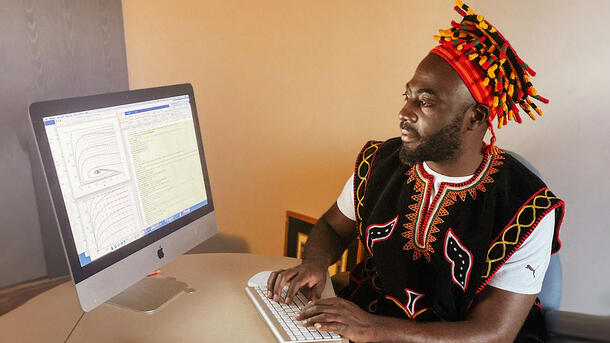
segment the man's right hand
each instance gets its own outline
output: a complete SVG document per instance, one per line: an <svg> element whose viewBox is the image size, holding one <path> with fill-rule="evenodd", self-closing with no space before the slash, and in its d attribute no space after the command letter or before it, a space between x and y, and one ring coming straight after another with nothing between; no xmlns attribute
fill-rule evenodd
<svg viewBox="0 0 610 343"><path fill-rule="evenodd" d="M298 291L302 290L303 294L309 299L313 301L319 299L325 286L327 269L320 263L305 261L303 263L290 269L275 271L271 273L267 283L268 292L267 297L279 303L284 286L289 285L284 303L290 303Z"/></svg>
<svg viewBox="0 0 610 343"><path fill-rule="evenodd" d="M284 286L289 285L284 302L290 303L300 289L309 300L319 300L325 285L328 266L339 258L344 250L358 235L356 222L350 219L343 214L335 203L317 222L310 232L304 248L302 264L289 269L272 272L267 282L268 292L267 297L279 302Z"/></svg>

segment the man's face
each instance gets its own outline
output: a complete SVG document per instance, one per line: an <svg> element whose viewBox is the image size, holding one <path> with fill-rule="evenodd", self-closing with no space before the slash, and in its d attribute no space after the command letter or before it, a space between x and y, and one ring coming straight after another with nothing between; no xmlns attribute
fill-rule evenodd
<svg viewBox="0 0 610 343"><path fill-rule="evenodd" d="M442 162L455 159L461 150L461 128L465 112L455 114L455 119L451 122L435 132L428 135L421 135L406 122L401 122L401 130L408 133L402 137L408 136L415 137L419 140L419 144L413 148L407 142L403 142L399 155L402 163L408 165L412 165L424 161Z"/></svg>
<svg viewBox="0 0 610 343"><path fill-rule="evenodd" d="M443 59L436 55L430 53L419 65L413 77L406 85L405 104L399 113L401 132L401 137L403 142L400 153L402 163L409 165L424 161L442 162L455 160L461 154L461 146L464 134L463 126L465 114L475 103L468 89L459 76Z"/></svg>

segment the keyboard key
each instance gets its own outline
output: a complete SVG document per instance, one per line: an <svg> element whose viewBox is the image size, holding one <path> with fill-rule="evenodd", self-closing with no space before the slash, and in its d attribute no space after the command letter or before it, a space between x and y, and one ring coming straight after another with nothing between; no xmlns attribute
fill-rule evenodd
<svg viewBox="0 0 610 343"><path fill-rule="evenodd" d="M299 291L291 303L287 304L283 302L285 298L287 287L283 290L282 301L278 303L267 298L267 292L266 287L257 287L255 291L250 295L255 295L259 297L263 305L267 307L275 321L267 321L268 325L273 326L278 330L284 332L284 338L279 341L284 342L286 338L292 341L328 341L337 342L341 339L339 335L317 330L313 327L303 327L302 322L295 319L302 309L310 301Z"/></svg>
<svg viewBox="0 0 610 343"><path fill-rule="evenodd" d="M298 293L297 296L297 297L303 304L307 304L309 301L302 293Z"/></svg>

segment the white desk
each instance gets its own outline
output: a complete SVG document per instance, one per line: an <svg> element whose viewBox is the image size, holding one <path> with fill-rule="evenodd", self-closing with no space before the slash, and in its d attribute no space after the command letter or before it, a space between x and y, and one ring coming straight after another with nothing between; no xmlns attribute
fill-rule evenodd
<svg viewBox="0 0 610 343"><path fill-rule="evenodd" d="M244 291L248 279L257 272L264 270L273 270L290 267L299 263L298 259L283 257L248 254L198 254L182 256L161 269L160 277L174 277L196 290L193 294L182 294L151 316L104 304L84 315L67 342L276 342L275 338L260 317ZM64 342L82 313L74 287L70 281L37 296L18 308L0 317L0 342ZM328 284L325 293L332 292L332 287Z"/></svg>

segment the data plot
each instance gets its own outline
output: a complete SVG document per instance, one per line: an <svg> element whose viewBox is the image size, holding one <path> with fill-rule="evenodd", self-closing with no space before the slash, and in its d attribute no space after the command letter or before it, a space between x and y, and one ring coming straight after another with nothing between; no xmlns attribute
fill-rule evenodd
<svg viewBox="0 0 610 343"><path fill-rule="evenodd" d="M80 185L85 185L123 173L121 155L118 144L117 133L110 123L98 128L77 130L71 133L71 143Z"/></svg>
<svg viewBox="0 0 610 343"><path fill-rule="evenodd" d="M86 124L72 125L58 128L59 138L67 164L67 168L75 199L127 180L128 176L125 152L119 131L118 121L114 118L108 118L90 122Z"/></svg>
<svg viewBox="0 0 610 343"><path fill-rule="evenodd" d="M139 223L135 205L132 187L128 185L123 185L96 194L81 200L79 205L83 216L85 231L87 234L87 243L93 259L130 242L139 234Z"/></svg>

